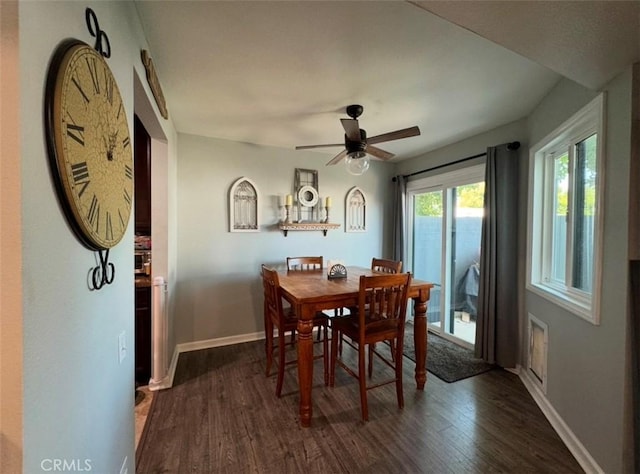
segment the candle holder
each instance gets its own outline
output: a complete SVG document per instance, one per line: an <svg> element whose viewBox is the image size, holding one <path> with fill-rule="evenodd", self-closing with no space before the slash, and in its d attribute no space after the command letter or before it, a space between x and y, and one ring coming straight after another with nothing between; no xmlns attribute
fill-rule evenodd
<svg viewBox="0 0 640 474"><path fill-rule="evenodd" d="M291 218L290 213L292 205L290 204L285 204L285 222L286 224L290 224L291 222Z"/></svg>
<svg viewBox="0 0 640 474"><path fill-rule="evenodd" d="M324 221L325 223L329 223L329 211L330 207L326 206L325 205L325 209L326 217Z"/></svg>

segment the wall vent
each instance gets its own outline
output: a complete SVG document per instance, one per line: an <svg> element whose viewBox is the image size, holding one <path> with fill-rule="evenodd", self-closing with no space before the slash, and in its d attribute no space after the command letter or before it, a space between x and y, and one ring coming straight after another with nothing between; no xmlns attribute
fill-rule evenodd
<svg viewBox="0 0 640 474"><path fill-rule="evenodd" d="M527 369L532 379L542 390L546 395L547 381L547 364L548 342L548 325L537 318L530 313L528 315L528 356Z"/></svg>

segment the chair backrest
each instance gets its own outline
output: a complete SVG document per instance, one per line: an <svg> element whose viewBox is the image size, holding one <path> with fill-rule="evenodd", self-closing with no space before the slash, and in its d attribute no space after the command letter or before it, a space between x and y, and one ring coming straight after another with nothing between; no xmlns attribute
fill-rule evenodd
<svg viewBox="0 0 640 474"><path fill-rule="evenodd" d="M402 261L397 261L385 259L373 258L372 261L371 268L373 271L385 273L400 273L402 270Z"/></svg>
<svg viewBox="0 0 640 474"><path fill-rule="evenodd" d="M323 256L305 256L303 257L287 257L287 270L292 271L309 270L313 270L322 269L323 265Z"/></svg>
<svg viewBox="0 0 640 474"><path fill-rule="evenodd" d="M280 290L279 280L277 271L267 267L263 263L262 268L262 274L264 293L265 316L271 319L276 324L280 324L283 318L282 300Z"/></svg>
<svg viewBox="0 0 640 474"><path fill-rule="evenodd" d="M361 275L359 286L359 315L360 337L364 338L366 333L373 331L386 333L391 338L396 331L404 331L406 315L408 289L411 283L411 273L398 273L396 274L383 274L371 276Z"/></svg>

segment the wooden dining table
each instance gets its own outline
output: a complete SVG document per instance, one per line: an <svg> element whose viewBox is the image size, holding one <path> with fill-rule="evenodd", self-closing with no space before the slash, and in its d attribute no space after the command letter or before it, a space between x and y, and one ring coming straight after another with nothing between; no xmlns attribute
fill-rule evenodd
<svg viewBox="0 0 640 474"><path fill-rule="evenodd" d="M298 373L300 401L299 406L301 426L306 427L311 426L312 412L313 346L313 319L317 311L347 307L356 307L358 303L359 281L361 275L373 275L378 274L370 269L356 266L347 266L347 278L329 279L326 269L307 271L294 271L280 270L278 275L283 298L289 302L299 318L297 327L298 335ZM414 335L416 363L415 370L415 378L418 390L423 390L426 382L427 328L426 310L433 283L413 279L407 295L414 301Z"/></svg>

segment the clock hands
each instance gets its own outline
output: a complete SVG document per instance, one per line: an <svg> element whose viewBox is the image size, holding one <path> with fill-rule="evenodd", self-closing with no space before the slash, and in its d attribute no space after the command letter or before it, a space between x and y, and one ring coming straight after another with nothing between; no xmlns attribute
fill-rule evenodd
<svg viewBox="0 0 640 474"><path fill-rule="evenodd" d="M113 161L113 153L115 149L117 142L118 131L117 130L113 133L109 133L108 141L108 145L104 136L103 135L103 140L107 149L107 157L108 161Z"/></svg>

